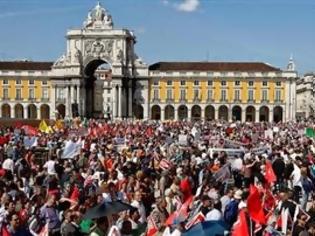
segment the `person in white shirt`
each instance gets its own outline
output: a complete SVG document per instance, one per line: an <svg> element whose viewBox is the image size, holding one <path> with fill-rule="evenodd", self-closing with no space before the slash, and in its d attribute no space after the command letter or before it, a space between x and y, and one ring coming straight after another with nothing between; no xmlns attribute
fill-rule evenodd
<svg viewBox="0 0 315 236"><path fill-rule="evenodd" d="M140 215L140 217L139 222L142 223L146 222L146 213L145 208L142 202L142 197L141 192L137 191L134 195L134 199L131 204L133 207L137 208Z"/></svg>
<svg viewBox="0 0 315 236"><path fill-rule="evenodd" d="M221 203L220 201L216 201L214 204L212 209L207 213L206 218L205 220L208 221L217 221L222 220L222 215L221 210L220 212L222 205L221 207Z"/></svg>
<svg viewBox="0 0 315 236"><path fill-rule="evenodd" d="M224 212L226 207L230 202L233 196L233 190L231 189L227 189L227 190L224 196L222 196L220 200L221 201L222 209L221 207L222 212Z"/></svg>
<svg viewBox="0 0 315 236"><path fill-rule="evenodd" d="M43 167L46 169L47 169L48 174L51 175L55 175L57 174L55 168L56 160L55 162L55 157L53 156L51 156L50 160L45 163Z"/></svg>
<svg viewBox="0 0 315 236"><path fill-rule="evenodd" d="M13 174L14 168L14 163L12 159L11 158L7 158L2 164L2 168L8 171L11 171Z"/></svg>

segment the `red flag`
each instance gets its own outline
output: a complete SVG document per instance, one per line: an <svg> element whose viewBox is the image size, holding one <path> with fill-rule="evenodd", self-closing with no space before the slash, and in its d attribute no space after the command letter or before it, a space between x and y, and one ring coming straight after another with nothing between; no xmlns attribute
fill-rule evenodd
<svg viewBox="0 0 315 236"><path fill-rule="evenodd" d="M146 131L146 135L149 137L152 137L154 133L152 127L148 127Z"/></svg>
<svg viewBox="0 0 315 236"><path fill-rule="evenodd" d="M44 227L43 227L38 235L39 236L48 236L49 235L48 222L47 225L46 223Z"/></svg>
<svg viewBox="0 0 315 236"><path fill-rule="evenodd" d="M24 129L25 133L25 134L33 136L36 136L38 133L38 129L29 125L24 125L20 128Z"/></svg>
<svg viewBox="0 0 315 236"><path fill-rule="evenodd" d="M71 194L70 199L77 202L79 198L80 193L78 187L76 186L74 186L74 188Z"/></svg>
<svg viewBox="0 0 315 236"><path fill-rule="evenodd" d="M11 236L11 235L7 229L7 227L3 225L1 231L1 235L4 236Z"/></svg>
<svg viewBox="0 0 315 236"><path fill-rule="evenodd" d="M159 164L159 167L164 170L167 170L171 168L172 167L172 163L168 160L166 159L162 159Z"/></svg>
<svg viewBox="0 0 315 236"><path fill-rule="evenodd" d="M188 211L189 207L193 200L193 196L191 196L181 205L180 209L172 213L168 218L165 223L165 225L173 225L176 220L179 221L184 221L188 216Z"/></svg>
<svg viewBox="0 0 315 236"><path fill-rule="evenodd" d="M147 221L148 219L148 224L147 229L146 236L155 236L158 231L157 225L156 224L152 216L150 216L152 215L148 216Z"/></svg>
<svg viewBox="0 0 315 236"><path fill-rule="evenodd" d="M239 213L238 219L236 223L233 226L232 232L231 236L249 236L249 230L248 228L246 216L244 210L241 210Z"/></svg>
<svg viewBox="0 0 315 236"><path fill-rule="evenodd" d="M182 180L181 181L180 185L180 189L184 196L184 199L183 200L185 201L191 197L192 195L192 188L188 177L187 177Z"/></svg>
<svg viewBox="0 0 315 236"><path fill-rule="evenodd" d="M277 181L277 179L272 167L272 165L270 161L266 161L266 165L265 166L266 170L264 171L266 171L265 174L265 178L269 185L270 184L271 184Z"/></svg>
<svg viewBox="0 0 315 236"><path fill-rule="evenodd" d="M4 145L5 144L9 142L7 141L9 141L7 137L3 136L0 136L0 145Z"/></svg>
<svg viewBox="0 0 315 236"><path fill-rule="evenodd" d="M247 206L250 217L257 223L262 224L266 224L266 218L264 213L263 208L258 189L253 185L251 185L250 188L250 194L247 200Z"/></svg>
<svg viewBox="0 0 315 236"><path fill-rule="evenodd" d="M196 215L189 221L187 223L185 226L186 231L187 230L191 228L193 226L201 222L205 221L205 217L202 212L200 212Z"/></svg>

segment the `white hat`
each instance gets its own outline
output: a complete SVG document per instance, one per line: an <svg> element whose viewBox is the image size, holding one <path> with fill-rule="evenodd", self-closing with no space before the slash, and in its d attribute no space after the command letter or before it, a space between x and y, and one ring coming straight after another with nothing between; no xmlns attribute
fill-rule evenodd
<svg viewBox="0 0 315 236"><path fill-rule="evenodd" d="M242 190L237 190L234 194L234 198L237 199L241 199L242 198L242 194L243 194Z"/></svg>
<svg viewBox="0 0 315 236"><path fill-rule="evenodd" d="M238 206L239 209L246 208L247 206L247 204L243 201L241 201Z"/></svg>

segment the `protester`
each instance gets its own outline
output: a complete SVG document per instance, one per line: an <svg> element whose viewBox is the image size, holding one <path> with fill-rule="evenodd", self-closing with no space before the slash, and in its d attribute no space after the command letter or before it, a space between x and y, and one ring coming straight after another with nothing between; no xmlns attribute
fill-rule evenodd
<svg viewBox="0 0 315 236"><path fill-rule="evenodd" d="M265 123L210 121L168 121L164 122L152 121L116 121L77 119L74 121L62 122L58 120L54 130L48 125L42 122L36 134L28 135L19 127L1 128L2 137L0 147L0 235L89 235L93 236L114 235L169 235L175 232L177 236L193 229L195 225L207 222L218 222L233 235L273 235L281 234L302 235L314 235L315 211L314 185L315 175L314 157L315 153L314 137L304 130L314 129L315 124L312 120L282 123ZM98 211L94 209L101 206L108 206L102 210Z"/></svg>

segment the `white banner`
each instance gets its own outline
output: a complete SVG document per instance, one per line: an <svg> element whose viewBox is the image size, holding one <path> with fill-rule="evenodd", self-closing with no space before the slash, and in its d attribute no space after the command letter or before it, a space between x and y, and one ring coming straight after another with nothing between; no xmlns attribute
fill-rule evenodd
<svg viewBox="0 0 315 236"><path fill-rule="evenodd" d="M61 157L63 159L73 159L75 156L80 154L81 149L82 145L81 141L76 142L68 141L66 144Z"/></svg>
<svg viewBox="0 0 315 236"><path fill-rule="evenodd" d="M188 139L187 135L182 135L182 134L178 136L178 139L179 145L183 146L187 146L188 144Z"/></svg>

